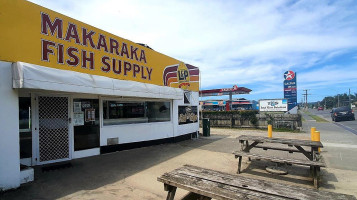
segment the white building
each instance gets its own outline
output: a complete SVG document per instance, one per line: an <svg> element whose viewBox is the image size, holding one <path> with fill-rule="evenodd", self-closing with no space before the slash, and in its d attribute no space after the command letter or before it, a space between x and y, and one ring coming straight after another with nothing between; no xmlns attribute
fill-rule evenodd
<svg viewBox="0 0 357 200"><path fill-rule="evenodd" d="M20 166L33 166L53 163L127 149L187 139L195 137L199 129L197 108L199 103L199 69L140 45L29 2L21 0L6 1L0 0L0 45L0 94L2 98L0 106L0 186L0 191L19 187L21 183L31 180L33 176L33 170L29 168L21 170Z"/></svg>

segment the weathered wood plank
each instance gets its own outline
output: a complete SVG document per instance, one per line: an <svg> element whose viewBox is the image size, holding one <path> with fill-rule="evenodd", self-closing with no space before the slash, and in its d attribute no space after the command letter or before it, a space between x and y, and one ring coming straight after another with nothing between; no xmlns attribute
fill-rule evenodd
<svg viewBox="0 0 357 200"><path fill-rule="evenodd" d="M317 141L305 140L292 139L278 138L271 138L259 136L243 135L240 136L236 138L239 140L254 141L261 143L267 142L270 143L276 143L292 145L304 146L315 147L323 147L322 143Z"/></svg>
<svg viewBox="0 0 357 200"><path fill-rule="evenodd" d="M295 152L300 153L300 151L296 149L291 148L277 147L274 146L262 145L259 144L254 147L256 148L262 148L264 150L269 150L267 149L272 150L286 151L290 153L291 153Z"/></svg>
<svg viewBox="0 0 357 200"><path fill-rule="evenodd" d="M324 162L320 161L315 161L305 160L286 158L281 158L272 156L257 154L239 151L234 151L233 154L237 156L244 156L252 158L266 160L274 162L290 164L294 164L308 166L315 166L324 167L326 166Z"/></svg>
<svg viewBox="0 0 357 200"><path fill-rule="evenodd" d="M248 143L247 146L242 150L248 152L258 144L260 142L253 142L253 143L249 145Z"/></svg>
<svg viewBox="0 0 357 200"><path fill-rule="evenodd" d="M261 180L243 177L216 171L202 168L189 165L185 165L182 171L176 171L179 173L213 181L219 183L230 185L244 189L253 191L266 193L293 199L298 196L298 199L309 199L313 198L322 199L327 199L335 196L337 193L325 192L321 192L317 190L295 186L288 185L282 184Z"/></svg>
<svg viewBox="0 0 357 200"><path fill-rule="evenodd" d="M159 181L206 196L218 199L357 199L351 195L347 195L316 190L312 189L295 186L284 185L282 184L239 176L202 168L188 165L184 166L184 167L177 169L158 178Z"/></svg>
<svg viewBox="0 0 357 200"><path fill-rule="evenodd" d="M285 198L289 198L291 197L287 194L291 194L291 191L285 192L281 192L281 189L274 191L270 189L269 185L265 184L266 185L256 185L249 181L243 181L236 177L227 177L221 174L215 174L205 170L206 171L199 171L190 170L186 171L180 171L176 174L172 174L173 176L192 177L199 178L203 180L206 180L214 182L218 184L221 184L234 187L238 190L241 190L248 194L257 192L261 196L276 196Z"/></svg>
<svg viewBox="0 0 357 200"><path fill-rule="evenodd" d="M306 152L305 149L304 149L300 146L294 145L298 150L306 156L309 160L313 160L313 156L310 151L310 154L307 150Z"/></svg>
<svg viewBox="0 0 357 200"><path fill-rule="evenodd" d="M271 200L276 199L285 199L287 198L277 197L273 195L265 194L238 188L233 186L223 184L214 182L209 180L190 176L183 174L165 174L158 178L158 181L175 186L176 187L189 191L208 197L220 200L234 200L238 199L243 200L253 199L254 200L263 199L267 199Z"/></svg>

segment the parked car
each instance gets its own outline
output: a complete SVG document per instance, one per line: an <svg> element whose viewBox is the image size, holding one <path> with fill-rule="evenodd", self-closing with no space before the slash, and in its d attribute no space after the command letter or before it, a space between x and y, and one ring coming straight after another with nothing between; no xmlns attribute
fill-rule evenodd
<svg viewBox="0 0 357 200"><path fill-rule="evenodd" d="M324 108L320 106L320 108L319 106L317 110L319 110L317 111L324 110Z"/></svg>
<svg viewBox="0 0 357 200"><path fill-rule="evenodd" d="M337 122L343 120L355 120L355 116L353 110L349 107L339 107L337 108L333 108L331 112L331 116L332 120L333 121Z"/></svg>

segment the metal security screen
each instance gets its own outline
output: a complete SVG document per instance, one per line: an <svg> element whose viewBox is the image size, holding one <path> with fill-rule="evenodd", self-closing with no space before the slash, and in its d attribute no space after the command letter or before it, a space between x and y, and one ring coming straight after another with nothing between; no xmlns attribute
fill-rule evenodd
<svg viewBox="0 0 357 200"><path fill-rule="evenodd" d="M68 97L49 97L41 96L38 98L39 118L39 158L40 162L43 162L56 160L69 158L69 141L68 118Z"/></svg>

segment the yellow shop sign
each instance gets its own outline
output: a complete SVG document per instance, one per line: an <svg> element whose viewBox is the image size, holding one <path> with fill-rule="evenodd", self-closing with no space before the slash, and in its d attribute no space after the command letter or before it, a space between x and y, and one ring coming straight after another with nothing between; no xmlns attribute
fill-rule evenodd
<svg viewBox="0 0 357 200"><path fill-rule="evenodd" d="M187 64L135 43L83 23L32 3L21 0L0 0L0 28L1 26L0 39L1 44L0 51L0 60L13 62L20 61L59 69L76 71L89 74L98 75L124 80L129 80L165 86L176 87L188 90L199 91L199 69L191 65Z"/></svg>

